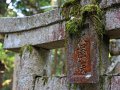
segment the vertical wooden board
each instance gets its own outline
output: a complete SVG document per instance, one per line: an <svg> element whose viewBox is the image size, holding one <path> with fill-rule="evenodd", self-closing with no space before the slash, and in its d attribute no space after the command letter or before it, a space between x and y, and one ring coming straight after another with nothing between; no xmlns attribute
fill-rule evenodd
<svg viewBox="0 0 120 90"><path fill-rule="evenodd" d="M98 82L99 79L97 67L98 55L99 52L98 51L97 39L95 34L88 28L85 28L81 33L79 36L70 36L68 37L67 50L67 60L68 72L68 76L67 74L70 83L94 83Z"/></svg>

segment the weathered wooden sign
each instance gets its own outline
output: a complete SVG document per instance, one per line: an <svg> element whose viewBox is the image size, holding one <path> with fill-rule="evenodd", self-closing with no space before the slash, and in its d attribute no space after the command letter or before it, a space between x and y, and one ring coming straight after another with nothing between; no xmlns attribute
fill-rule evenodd
<svg viewBox="0 0 120 90"><path fill-rule="evenodd" d="M79 36L69 36L68 38L67 55L68 71L68 78L71 84L72 83L95 83L97 82L99 78L98 79L97 64L97 59L98 49L96 37L94 33L95 32L93 32L88 28L87 28L83 30Z"/></svg>

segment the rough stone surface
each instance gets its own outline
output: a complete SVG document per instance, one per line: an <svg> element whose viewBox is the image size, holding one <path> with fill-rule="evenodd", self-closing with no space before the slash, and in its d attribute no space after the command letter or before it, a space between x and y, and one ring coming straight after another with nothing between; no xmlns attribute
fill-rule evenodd
<svg viewBox="0 0 120 90"><path fill-rule="evenodd" d="M35 89L33 90L68 90L69 86L68 87L67 81L65 77L61 78L53 77L49 77L46 83L45 84L44 86L44 81L42 77L38 77L40 78L36 78L35 85ZM72 88L71 90L73 90Z"/></svg>
<svg viewBox="0 0 120 90"><path fill-rule="evenodd" d="M90 0L81 0L80 4L83 6L91 3Z"/></svg>
<svg viewBox="0 0 120 90"><path fill-rule="evenodd" d="M120 73L120 40L118 39L119 40L113 39L110 41L109 49L111 56L112 54L111 61L111 66L110 64L106 73L109 74L113 75L111 74L115 75L119 75Z"/></svg>
<svg viewBox="0 0 120 90"><path fill-rule="evenodd" d="M63 19L62 18L60 14L60 10L56 9L57 10L53 10L49 12L46 12L44 13L31 16L24 17L14 18L0 18L0 33L8 33L12 32L25 31L30 29L37 28L43 26L49 25L54 23L59 22Z"/></svg>
<svg viewBox="0 0 120 90"><path fill-rule="evenodd" d="M100 4L101 8L107 8L112 6L113 5L118 4L116 5L120 4L120 0L102 0Z"/></svg>
<svg viewBox="0 0 120 90"><path fill-rule="evenodd" d="M114 70L115 74L120 75L120 62L118 62L115 68L115 72Z"/></svg>
<svg viewBox="0 0 120 90"><path fill-rule="evenodd" d="M108 29L108 35L112 38L120 38L119 33L120 35L120 29L119 31L120 27L120 8L116 8L118 9L111 9L107 11L106 12L105 16L106 18L106 22L105 20L106 26L105 25L106 29L107 31Z"/></svg>
<svg viewBox="0 0 120 90"><path fill-rule="evenodd" d="M104 79L103 86L100 85L100 83L92 84L72 84L68 83L67 78L65 77L51 77L47 78L47 82L45 84L44 81L43 77L37 77L35 81L35 89L33 90L103 90L104 87L105 89L106 90L110 90L110 83L106 83L109 81L108 77L103 77Z"/></svg>
<svg viewBox="0 0 120 90"><path fill-rule="evenodd" d="M57 24L53 24L55 25L45 27L38 29L33 30L26 32L13 33L6 35L5 39L4 40L4 48L8 49L15 48L19 48L25 45L40 45L41 47L51 49L57 47L62 47L65 45L61 43L64 43L65 34L64 30L65 26L65 23L59 23ZM58 43L55 43L56 42Z"/></svg>
<svg viewBox="0 0 120 90"><path fill-rule="evenodd" d="M119 67L120 63L120 55L116 55L118 56L112 56L111 59L111 63L108 68L106 72L107 75L119 75L120 73L120 68L119 70L120 66Z"/></svg>
<svg viewBox="0 0 120 90"><path fill-rule="evenodd" d="M17 56L16 61L17 59L17 64L15 68L16 69L14 73L14 77L15 77L13 86L13 90L34 90L35 82L36 75L37 76L43 76L45 69L44 71L45 64L46 66L46 61L48 58L49 51L47 49L45 54L45 51L41 49L41 50L38 51L34 48L32 48L32 52L31 53L28 49L27 51L27 48L24 48L22 55L23 56Z"/></svg>
<svg viewBox="0 0 120 90"><path fill-rule="evenodd" d="M16 54L15 57L14 66L15 64L14 68L15 66L14 71L13 77L14 77L13 81L13 85L12 90L17 90L18 77L19 76L20 68L20 58L19 54Z"/></svg>
<svg viewBox="0 0 120 90"><path fill-rule="evenodd" d="M102 80L98 83L90 84L80 84L80 88L81 87L79 90L111 90L110 87L110 82L109 84L110 80L109 77L105 76L100 77L101 79ZM76 90L77 90L77 89L76 88Z"/></svg>
<svg viewBox="0 0 120 90"><path fill-rule="evenodd" d="M53 48L59 47L63 47L64 46L64 43L64 42L60 40L63 40L64 39L65 31L64 33L65 23L58 23L56 24L44 27L39 28L37 29L33 29L29 31L16 33L11 33L7 35L6 36L4 42L4 48L8 49L13 48L18 48L23 46L27 44L28 46L28 44L35 45L39 45L40 47L52 49ZM120 25L120 9L111 9L107 11L105 15L106 19L105 24L106 22L106 29L108 32L108 36L109 34L110 38L120 38L120 29L119 31ZM63 45L63 46L61 46L59 45L61 44L57 44L58 42L59 40L59 43L63 43L61 45ZM51 42L53 43L54 41L54 43L55 44L50 44ZM57 41L57 42L56 44L55 42Z"/></svg>
<svg viewBox="0 0 120 90"><path fill-rule="evenodd" d="M102 80L105 80L100 82L104 82L102 84L98 83L94 84L70 84L67 82L67 78L65 77L50 77L48 78L46 83L44 85L44 81L43 77L37 77L35 81L35 90L113 90L115 89L110 89L111 83L107 83L111 81L110 80L109 78L105 76Z"/></svg>
<svg viewBox="0 0 120 90"><path fill-rule="evenodd" d="M120 90L120 76L113 76L111 79L111 89L109 90Z"/></svg>
<svg viewBox="0 0 120 90"><path fill-rule="evenodd" d="M120 55L120 39L111 39L110 43L109 48L111 55L118 56L116 55Z"/></svg>

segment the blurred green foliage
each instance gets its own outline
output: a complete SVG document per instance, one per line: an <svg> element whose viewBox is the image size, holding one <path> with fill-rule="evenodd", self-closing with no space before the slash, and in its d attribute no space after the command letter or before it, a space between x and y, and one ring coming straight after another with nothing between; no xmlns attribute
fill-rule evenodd
<svg viewBox="0 0 120 90"><path fill-rule="evenodd" d="M18 12L26 16L33 15L34 14L41 13L47 10L46 9L42 10L44 9L41 9L41 7L50 5L51 0L9 0L12 2L6 3L7 0L0 0L0 17L16 17ZM11 8L8 8L9 7Z"/></svg>
<svg viewBox="0 0 120 90"><path fill-rule="evenodd" d="M52 69L52 75L55 76L62 76L66 75L66 55L65 48L58 48L60 49L55 49L51 50L52 54L51 53L52 59L51 67Z"/></svg>
<svg viewBox="0 0 120 90"><path fill-rule="evenodd" d="M1 89L0 90L10 90L10 83L12 80L12 76L14 64L14 52L8 51L9 50L4 50L3 47L2 43L0 43L0 61L5 65L5 69L3 77L3 86L5 86Z"/></svg>
<svg viewBox="0 0 120 90"><path fill-rule="evenodd" d="M13 68L13 64L14 56L13 58L14 54L14 53L8 50L4 50L3 47L2 43L0 43L0 61L1 61L7 66L5 66L8 71L10 71L11 68Z"/></svg>
<svg viewBox="0 0 120 90"><path fill-rule="evenodd" d="M6 0L0 0L0 16L2 15L6 15L4 14L6 13L8 4L6 4Z"/></svg>
<svg viewBox="0 0 120 90"><path fill-rule="evenodd" d="M22 12L21 13L28 16L31 15L43 12L45 11L43 10L39 7L50 5L50 0L12 0L12 3L13 7L16 7L14 8L18 10Z"/></svg>

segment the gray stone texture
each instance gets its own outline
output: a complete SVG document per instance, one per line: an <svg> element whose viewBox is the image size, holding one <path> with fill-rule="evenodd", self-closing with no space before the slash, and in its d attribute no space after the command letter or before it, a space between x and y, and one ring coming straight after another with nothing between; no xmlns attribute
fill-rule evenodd
<svg viewBox="0 0 120 90"><path fill-rule="evenodd" d="M68 86L66 77L60 77L62 78L56 77L49 77L46 83L45 84L44 86L44 81L42 77L41 78L37 78L35 84L35 89L33 90L68 90L69 86ZM72 88L71 90L73 90Z"/></svg>
<svg viewBox="0 0 120 90"><path fill-rule="evenodd" d="M49 57L49 50L47 50L39 49L39 51L35 48L33 46L32 51L31 53L28 49L27 51L27 47L25 47L22 53L22 55L20 54L16 56L16 64L17 64L15 68L14 74L14 78L15 78L13 82L13 90L34 90L35 84L35 78L38 76L43 76L44 72L46 68L46 60L50 59L49 58L48 55Z"/></svg>
<svg viewBox="0 0 120 90"><path fill-rule="evenodd" d="M61 43L64 43L65 31L64 33L65 27L65 22L62 23L60 23L49 26L44 27L32 30L26 32L22 32L16 33L7 34L4 40L4 48L8 49L17 48L23 47L25 45L39 45L41 47L45 48L50 49L58 47L62 47L65 45ZM55 43L56 42L58 43Z"/></svg>
<svg viewBox="0 0 120 90"><path fill-rule="evenodd" d="M120 90L120 76L113 76L111 79L111 89L109 90Z"/></svg>
<svg viewBox="0 0 120 90"><path fill-rule="evenodd" d="M12 32L25 31L36 28L49 25L55 23L59 22L58 21L60 22L62 19L61 15L60 14L60 10L56 9L57 10L52 10L52 11L39 14L38 14L31 16L24 17L14 18L16 17L12 18L0 18L0 33L8 33Z"/></svg>
<svg viewBox="0 0 120 90"><path fill-rule="evenodd" d="M106 27L105 25L106 29L107 31L108 29L108 35L112 38L120 38L120 34L119 36L120 32L120 29L119 31L120 27L120 8L114 9L115 8L111 9L110 8L107 12L106 10L105 18L106 16L105 23Z"/></svg>
<svg viewBox="0 0 120 90"><path fill-rule="evenodd" d="M103 8L107 8L112 6L113 5L118 4L116 5L120 4L120 0L101 0L100 7Z"/></svg>
<svg viewBox="0 0 120 90"><path fill-rule="evenodd" d="M111 74L116 75L120 75L120 40L119 39L115 40L117 39L111 39L109 47L109 49L111 56L111 61L110 59L111 63L111 66L110 64L106 73L109 75L113 75Z"/></svg>
<svg viewBox="0 0 120 90"><path fill-rule="evenodd" d="M90 0L81 0L80 4L83 6L91 3Z"/></svg>
<svg viewBox="0 0 120 90"><path fill-rule="evenodd" d="M4 33L9 32L6 36L4 40L4 48L9 49L19 48L25 45L39 45L41 47L50 49L59 47L63 47L64 46L63 43L64 43L63 41L65 37L65 31L64 33L65 25L65 24L60 17L58 8L55 10L51 11L51 12L29 17L19 18L4 18L0 19L0 21L2 24L0 26L0 31L1 29ZM105 16L105 27L110 38L120 38L120 19L120 8L114 9L110 8L112 9L107 10ZM90 0L81 2L83 5L88 3L89 1ZM10 24L14 24L13 23L17 23L15 26ZM16 32L18 31L25 31L23 32ZM9 19L13 21L9 22ZM51 44L51 42L53 43L54 41L54 44ZM30 18L31 19L26 19L26 18ZM36 25L31 25L31 24L35 24ZM10 33L10 32L14 32L15 33ZM58 43L62 43L61 45ZM32 23L29 25L27 24ZM19 20L20 18L20 22ZM10 22L14 22L12 23ZM49 16L51 17L48 17ZM2 25L3 24L5 25Z"/></svg>

